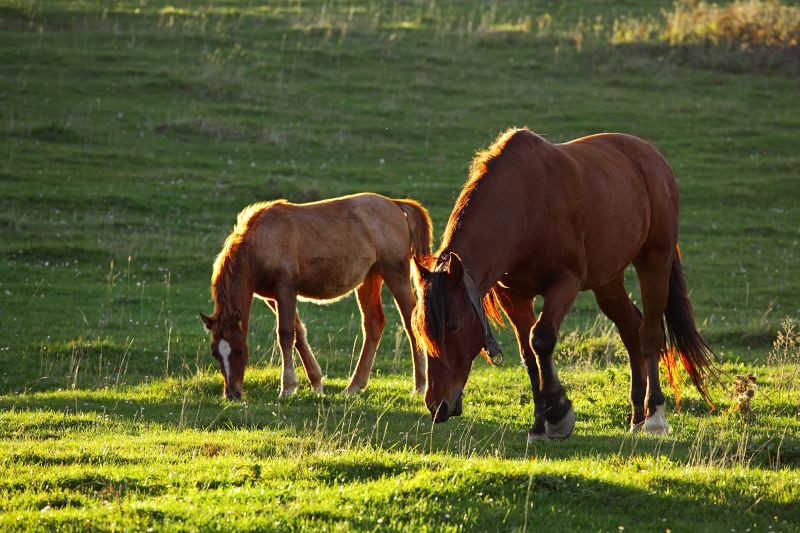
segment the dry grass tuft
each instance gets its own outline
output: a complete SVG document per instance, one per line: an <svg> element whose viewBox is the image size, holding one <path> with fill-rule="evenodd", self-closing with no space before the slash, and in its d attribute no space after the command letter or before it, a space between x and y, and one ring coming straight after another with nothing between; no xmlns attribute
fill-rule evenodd
<svg viewBox="0 0 800 533"><path fill-rule="evenodd" d="M625 18L615 21L611 42L618 44L649 42L655 40L667 43L671 46L694 45L724 45L732 48L745 49L757 47L782 48L796 48L800 43L800 7L783 5L778 0L751 0L737 1L723 6L696 0L677 0L670 11L663 11L661 20L651 17L641 19Z"/></svg>
<svg viewBox="0 0 800 533"><path fill-rule="evenodd" d="M767 358L768 366L779 369L775 385L778 390L787 393L799 386L800 374L800 320L789 318L785 318L781 323L781 327L770 351Z"/></svg>
<svg viewBox="0 0 800 533"><path fill-rule="evenodd" d="M714 3L692 0L682 0L675 3L671 12L665 13L666 23L659 39L672 45L693 44L726 44L742 48L761 46L781 48L796 47L800 44L800 7L783 5L778 1L745 0L721 6Z"/></svg>

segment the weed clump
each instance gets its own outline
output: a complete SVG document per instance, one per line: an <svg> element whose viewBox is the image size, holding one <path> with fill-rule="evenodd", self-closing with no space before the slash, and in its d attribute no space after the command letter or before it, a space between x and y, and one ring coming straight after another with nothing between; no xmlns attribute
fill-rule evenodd
<svg viewBox="0 0 800 533"><path fill-rule="evenodd" d="M748 415L752 413L752 407L751 403L755 395L755 391L757 387L757 379L755 375L751 374L739 375L734 378L732 389L732 403L730 407L730 412L744 415Z"/></svg>

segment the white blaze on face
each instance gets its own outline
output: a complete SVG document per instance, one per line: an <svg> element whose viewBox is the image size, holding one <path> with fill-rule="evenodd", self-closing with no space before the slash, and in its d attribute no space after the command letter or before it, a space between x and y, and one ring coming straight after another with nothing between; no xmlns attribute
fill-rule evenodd
<svg viewBox="0 0 800 533"><path fill-rule="evenodd" d="M225 372L226 380L230 379L229 378L230 372L230 364L229 357L231 353L231 347L229 343L225 339L221 339L218 344L218 351L222 359L223 364Z"/></svg>

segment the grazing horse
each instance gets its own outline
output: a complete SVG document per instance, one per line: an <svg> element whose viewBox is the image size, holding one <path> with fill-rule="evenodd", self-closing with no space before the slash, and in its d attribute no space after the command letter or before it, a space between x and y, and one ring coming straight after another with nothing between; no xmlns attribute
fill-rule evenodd
<svg viewBox="0 0 800 533"><path fill-rule="evenodd" d="M354 394L365 387L385 323L381 300L381 286L384 281L395 299L411 346L415 391L422 393L425 387L425 361L411 329L411 316L415 303L410 274L412 255L430 254L432 237L431 220L423 206L412 200L393 200L377 194L365 193L305 204L293 204L283 200L253 204L242 211L215 262L211 282L214 311L213 316L200 315L205 326L212 334L211 353L219 362L224 379L224 394L229 400L241 398L244 373L248 358L247 337L249 313L254 295L264 300L277 318L277 333L282 359L281 398L291 395L297 386L293 357L293 345L297 350L311 385L318 392L322 391L322 372L308 344L305 329L296 310L296 301L302 299L324 303L340 298L355 289L362 317L363 343L357 365L345 393Z"/></svg>
<svg viewBox="0 0 800 533"><path fill-rule="evenodd" d="M413 318L415 334L428 355L426 404L436 423L461 414L463 390L475 356L484 349L493 359L503 357L486 320L502 322L497 308L503 309L513 328L531 383L534 402L534 423L528 434L530 440L545 437L558 439L570 436L576 417L551 359L560 327L579 291L592 290L600 309L615 323L631 360L631 430L660 434L670 431L664 413L665 398L659 383L659 358L664 357L671 383L676 372L675 353L708 403L707 378L716 378L711 350L697 332L677 249L678 223L678 192L675 177L665 159L644 140L625 134L597 134L561 144L551 143L527 129L513 129L502 133L491 147L475 155L468 180L456 202L436 257L415 259L420 294ZM632 303L624 286L624 271L633 263L640 282L643 313ZM534 314L533 299L539 294L545 299L538 320ZM664 319L669 333L665 339Z"/></svg>

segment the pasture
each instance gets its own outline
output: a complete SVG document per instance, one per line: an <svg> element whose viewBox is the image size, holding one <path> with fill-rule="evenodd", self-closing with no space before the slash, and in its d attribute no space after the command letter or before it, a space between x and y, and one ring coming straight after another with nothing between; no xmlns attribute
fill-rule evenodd
<svg viewBox="0 0 800 533"><path fill-rule="evenodd" d="M350 0L219 1L178 5L162 0L0 1L0 318L0 529L6 530L396 530L799 531L800 525L800 176L797 47L776 52L689 43L674 47L619 31L658 20L668 1L571 3L536 1L431 3L422 1ZM299 305L325 379L325 395L314 395L298 367L299 393L279 402L280 358L272 313L256 301L250 324L250 357L241 404L224 401L220 373L197 313L212 312L209 287L212 263L241 208L254 201L281 198L299 202L364 191L417 199L430 210L437 244L474 152L509 126L526 126L558 142L605 130L636 134L652 142L673 166L681 188L681 251L698 325L718 356L728 390L714 389L715 411L685 382L679 411L668 397L670 436L654 437L627 433L628 364L621 343L588 294L579 297L562 331L555 359L579 417L574 435L564 442L525 443L532 416L531 390L510 329L494 329L507 361L496 369L477 359L465 396L463 416L434 427L420 397L413 396L410 354L394 304L384 288L387 324L367 390L353 398L342 396L360 346L359 313L353 296L328 306Z"/></svg>

